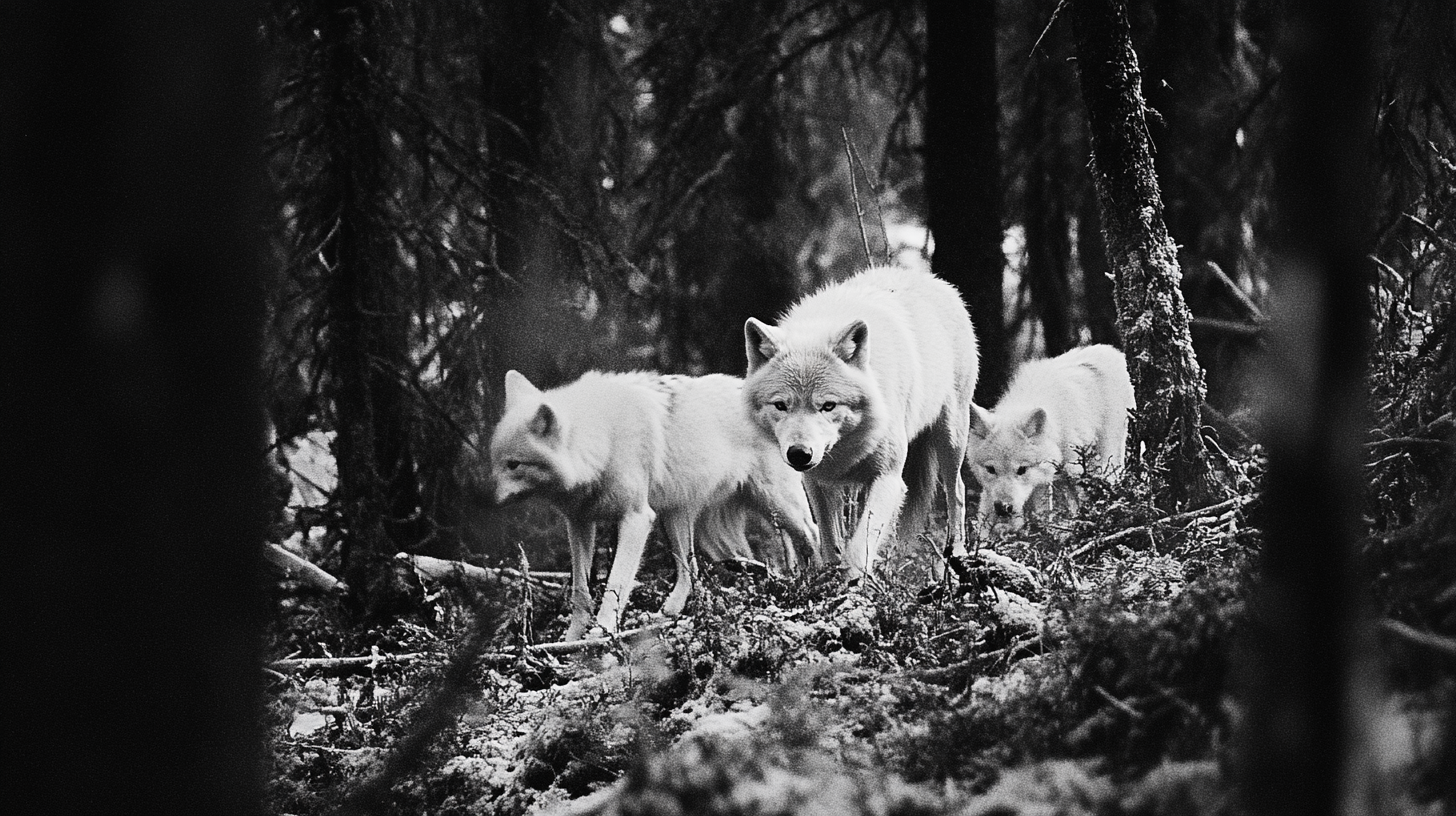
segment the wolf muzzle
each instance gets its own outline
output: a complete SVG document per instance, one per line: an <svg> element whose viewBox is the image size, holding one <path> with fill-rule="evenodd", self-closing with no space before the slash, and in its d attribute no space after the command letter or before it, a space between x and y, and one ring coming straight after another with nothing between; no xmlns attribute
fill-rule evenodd
<svg viewBox="0 0 1456 816"><path fill-rule="evenodd" d="M789 447L786 453L786 459L789 465L797 471L806 471L814 466L813 455L810 449L802 445L795 444Z"/></svg>

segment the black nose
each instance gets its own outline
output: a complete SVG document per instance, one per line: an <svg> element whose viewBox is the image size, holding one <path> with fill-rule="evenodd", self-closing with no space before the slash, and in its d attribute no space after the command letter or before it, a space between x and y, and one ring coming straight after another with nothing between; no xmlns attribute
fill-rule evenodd
<svg viewBox="0 0 1456 816"><path fill-rule="evenodd" d="M801 445L793 445L788 450L786 455L788 463L797 470L802 471L806 470L811 467L812 459L812 455L809 449Z"/></svg>
<svg viewBox="0 0 1456 816"><path fill-rule="evenodd" d="M999 516L1005 517L1009 517L1013 515L1013 509L1011 505L1003 502L995 502L993 505L994 512Z"/></svg>

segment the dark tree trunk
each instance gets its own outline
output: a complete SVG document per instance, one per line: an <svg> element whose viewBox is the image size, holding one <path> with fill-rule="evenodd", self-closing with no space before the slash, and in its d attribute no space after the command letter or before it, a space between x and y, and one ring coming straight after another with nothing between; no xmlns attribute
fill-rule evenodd
<svg viewBox="0 0 1456 816"><path fill-rule="evenodd" d="M1070 241L1068 226L1066 188L1055 183L1051 166L1054 161L1042 148L1032 158L1027 180L1026 255L1025 275L1033 308L1041 324L1046 357L1058 355L1076 344L1072 321L1072 307L1069 289ZM1056 140L1049 147L1060 148L1060 140ZM1039 118L1050 112L1043 110L1035 114Z"/></svg>
<svg viewBox="0 0 1456 816"><path fill-rule="evenodd" d="M380 69L372 5L362 2L322 2L314 8L320 84L318 102L324 151L318 185L322 193L315 215L329 225L319 254L326 273L324 365L334 383L333 399L339 484L334 500L341 508L348 534L343 574L369 613L380 613L389 603L387 559L400 550L412 550L421 536L420 498L409 437L410 403L404 384L409 365L410 300L389 240L390 230L385 215L387 161L384 127L379 120L372 75Z"/></svg>
<svg viewBox="0 0 1456 816"><path fill-rule="evenodd" d="M7 3L0 35L0 189L0 261L8 286L0 302L0 385L7 423L0 455L11 473L0 499L0 536L6 543L6 713L3 766L6 808L16 813L261 813L263 780L260 639L263 616L264 431L258 367L261 302L256 200L262 175L256 31L259 10L250 4L65 5L43 2Z"/></svg>
<svg viewBox="0 0 1456 816"><path fill-rule="evenodd" d="M1192 350L1189 315L1181 293L1175 247L1164 225L1146 125L1138 64L1132 44L1125 3L1121 0L1078 0L1070 5L1077 49L1080 83L1088 117L1092 151L1092 174L1096 187L1107 254L1116 277L1114 291L1122 336L1138 404L1129 427L1130 459L1161 475L1160 503L1171 509L1207 499L1217 492L1199 429L1203 392L1202 373Z"/></svg>
<svg viewBox="0 0 1456 816"><path fill-rule="evenodd" d="M1084 312L1091 342L1121 347L1122 343L1117 326L1117 313L1115 299L1095 195L1083 195L1077 239L1079 265L1082 276L1084 299Z"/></svg>
<svg viewBox="0 0 1456 816"><path fill-rule="evenodd" d="M981 367L976 392L977 403L991 406L1006 387L1009 371L1009 350L1003 300L1005 258L1002 249L1002 192L998 126L995 1L942 2L930 1L927 10L929 48L927 67L926 184L930 227L935 243L933 271L958 286L967 302L979 342Z"/></svg>
<svg viewBox="0 0 1456 816"><path fill-rule="evenodd" d="M1353 578L1355 546L1362 536L1361 442L1367 427L1364 380L1370 322L1368 299L1371 195L1367 164L1375 124L1368 42L1374 17L1364 2L1327 3L1291 2L1283 36L1285 127L1277 160L1277 215L1288 241L1275 268L1273 356L1266 382L1268 469L1265 494L1265 545L1261 588L1256 598L1257 648L1246 678L1247 730L1239 742L1242 779L1251 813L1277 814L1365 812L1374 802L1340 802L1350 720L1347 707L1353 674L1353 626L1364 582Z"/></svg>
<svg viewBox="0 0 1456 816"><path fill-rule="evenodd" d="M588 337L565 305L572 299L567 274L578 265L543 190L554 189L566 194L562 205L569 206L583 196L572 184L569 155L581 154L590 138L581 119L591 114L592 94L573 94L583 46L567 33L568 15L545 3L491 2L486 5L482 82L488 115L487 136L490 170L489 185L495 231L494 266L504 282L497 309L495 347L497 374L515 367L535 382L553 386L590 363ZM549 145L553 138L562 144L560 153L553 155ZM501 388L498 380L488 383L492 390Z"/></svg>

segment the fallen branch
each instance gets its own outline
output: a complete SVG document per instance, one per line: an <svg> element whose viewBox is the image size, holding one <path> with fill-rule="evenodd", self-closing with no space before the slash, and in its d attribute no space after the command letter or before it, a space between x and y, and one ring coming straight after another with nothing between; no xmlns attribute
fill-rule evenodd
<svg viewBox="0 0 1456 816"><path fill-rule="evenodd" d="M1414 644L1419 645L1449 657L1456 658L1456 639L1418 630L1402 622L1390 619L1384 619L1379 622L1382 630L1401 639Z"/></svg>
<svg viewBox="0 0 1456 816"><path fill-rule="evenodd" d="M319 658L294 658L278 660L268 664L267 668L284 673L305 669L334 669L370 666L393 663L402 664L430 657L443 658L444 653L428 652L391 655L382 653L364 656Z"/></svg>
<svg viewBox="0 0 1456 816"><path fill-rule="evenodd" d="M1121 543L1139 535L1150 535L1156 527L1207 517L1217 517L1227 512L1241 509L1259 500L1255 494L1236 497L1213 505L1169 516L1147 524L1128 528L1093 540L1072 551L1068 557L1076 558L1088 553Z"/></svg>
<svg viewBox="0 0 1456 816"><path fill-rule="evenodd" d="M558 655L604 647L637 639L648 634L653 634L676 623L681 618L673 621L664 621L652 624L636 629L624 631L610 636L572 641L558 642L528 646L527 651L532 653Z"/></svg>
<svg viewBox="0 0 1456 816"><path fill-rule="evenodd" d="M1039 634L1023 639L1003 648L985 652L964 660L940 667L910 670L904 674L908 678L930 683L941 683L960 677L968 670L975 670L1003 657L1008 659L1040 642Z"/></svg>
<svg viewBox="0 0 1456 816"><path fill-rule="evenodd" d="M1191 328L1198 330L1205 330L1243 339L1261 339L1266 333L1265 325L1217 318L1194 316L1191 321Z"/></svg>
<svg viewBox="0 0 1456 816"><path fill-rule="evenodd" d="M267 665L267 669L284 673L305 669L332 669L372 667L382 664L403 664L426 658L444 659L447 655L440 652L421 652L395 655L381 653L363 656L319 658L291 658L274 661ZM677 621L663 621L639 628L621 632L613 636L571 641L530 645L524 648L527 654L555 656L626 643L657 632L671 625ZM519 653L498 652L481 654L479 661L492 665L510 665L521 658Z"/></svg>
<svg viewBox="0 0 1456 816"><path fill-rule="evenodd" d="M520 570L508 568L485 568L461 561L449 560L400 552L395 558L411 564L419 573L433 580L444 580L454 577L462 577L481 583L497 584L508 581L518 583L525 579L532 586L549 589L562 589L562 584L542 579L534 573L525 576Z"/></svg>
<svg viewBox="0 0 1456 816"><path fill-rule="evenodd" d="M331 593L346 594L348 589L346 584L312 563L275 543L269 543L265 549L265 555L268 561L284 572L288 577Z"/></svg>

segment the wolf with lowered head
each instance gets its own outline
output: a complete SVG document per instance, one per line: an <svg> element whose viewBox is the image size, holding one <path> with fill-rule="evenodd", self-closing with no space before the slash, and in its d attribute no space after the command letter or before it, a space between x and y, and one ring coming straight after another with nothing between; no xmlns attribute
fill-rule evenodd
<svg viewBox="0 0 1456 816"><path fill-rule="evenodd" d="M1079 475L1085 462L1105 470L1110 478L1116 478L1124 462L1129 412L1136 407L1124 353L1106 344L1076 348L1054 358L1029 361L1020 368L993 412L974 406L966 460L982 487L978 516L980 531L1019 529L1024 523L1028 506L1042 513L1051 510L1054 490L1064 475ZM1070 507L1078 504L1075 489L1063 482L1061 492Z"/></svg>
<svg viewBox="0 0 1456 816"><path fill-rule="evenodd" d="M507 372L505 411L490 440L491 493L496 504L539 495L565 517L572 561L570 640L582 637L593 622L589 582L598 523L615 524L618 546L595 625L616 633L653 524L659 522L673 548L678 578L661 611L670 617L681 613L694 587L694 546L716 556L749 554L743 531L747 511L760 512L775 520L799 548L814 553L817 535L799 476L781 461L774 447L762 439L742 406L742 380L724 375L689 377L640 372L620 373L589 372L570 384L543 392L517 371Z"/></svg>

